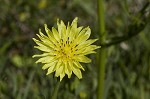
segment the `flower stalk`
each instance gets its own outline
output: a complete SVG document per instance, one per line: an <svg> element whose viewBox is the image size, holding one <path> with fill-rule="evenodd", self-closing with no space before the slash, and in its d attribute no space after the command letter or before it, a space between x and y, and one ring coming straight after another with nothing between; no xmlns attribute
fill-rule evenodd
<svg viewBox="0 0 150 99"><path fill-rule="evenodd" d="M106 48L104 47L102 47L99 53L99 57L98 59L99 63L98 70L98 86L97 95L97 99L104 99L104 84L105 70L106 55ZM106 34L105 29L104 14L104 1L102 0L97 0L98 6L98 18L99 32L99 36L101 44L104 44L105 42Z"/></svg>
<svg viewBox="0 0 150 99"><path fill-rule="evenodd" d="M53 91L51 99L57 99L57 96L60 85L60 81L58 81Z"/></svg>

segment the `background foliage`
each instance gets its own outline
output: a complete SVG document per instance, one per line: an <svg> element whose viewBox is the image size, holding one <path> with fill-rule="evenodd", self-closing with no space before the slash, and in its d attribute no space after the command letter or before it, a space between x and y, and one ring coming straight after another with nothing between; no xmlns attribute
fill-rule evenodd
<svg viewBox="0 0 150 99"><path fill-rule="evenodd" d="M0 99L50 99L51 94L54 88L57 79L52 76L54 75L45 76L46 71L41 70L41 64L35 64L35 59L32 59L32 55L40 52L32 47L35 45L32 39L38 31L39 28L43 29L43 24L47 23L49 27L56 26L56 22L57 18L64 20L65 22L72 21L76 16L79 17L79 25L88 26L92 29L92 33L91 38L98 38L97 13L97 5L96 0L0 0ZM106 72L105 85L105 99L150 99L150 38L150 23L148 20L147 24L141 32L136 36L126 41L122 42L118 44L113 44L107 48L108 53L107 54ZM136 31L128 26L135 24L141 23L139 12L140 10L148 0L105 0L105 17L107 37L107 43L111 40L118 40L117 36L127 35L127 31L130 29ZM95 59L97 54L89 56L93 59L91 64L83 64L86 71L83 74L83 78L81 81L74 76L70 79L66 78L61 84L60 89L58 95L58 99L96 99L97 77L97 63ZM144 11L144 15L148 15L150 12L150 7L148 6ZM129 36L130 38L130 31Z"/></svg>

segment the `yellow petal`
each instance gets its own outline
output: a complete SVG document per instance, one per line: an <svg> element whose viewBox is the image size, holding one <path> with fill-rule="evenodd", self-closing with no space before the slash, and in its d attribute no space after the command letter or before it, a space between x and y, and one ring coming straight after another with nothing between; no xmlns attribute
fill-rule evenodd
<svg viewBox="0 0 150 99"><path fill-rule="evenodd" d="M45 36L41 31L41 29L39 29L39 33L41 37Z"/></svg>
<svg viewBox="0 0 150 99"><path fill-rule="evenodd" d="M69 36L71 27L70 26L68 21L68 27L67 25L66 33L65 40L67 40Z"/></svg>
<svg viewBox="0 0 150 99"><path fill-rule="evenodd" d="M74 17L76 18L72 21L71 26L75 25L77 28L77 25L78 17Z"/></svg>
<svg viewBox="0 0 150 99"><path fill-rule="evenodd" d="M90 39L92 40L88 40L84 42L79 44L76 48L79 49L86 47L90 45L99 39Z"/></svg>
<svg viewBox="0 0 150 99"><path fill-rule="evenodd" d="M70 31L69 35L70 41L73 41L74 39L78 34L77 28L77 24L78 18L76 17L72 22Z"/></svg>
<svg viewBox="0 0 150 99"><path fill-rule="evenodd" d="M53 62L51 63L47 63L43 66L42 67L43 71L44 70L50 67L55 65L56 63L57 62Z"/></svg>
<svg viewBox="0 0 150 99"><path fill-rule="evenodd" d="M94 50L100 48L100 46L93 45L89 45L91 46L86 47L84 51L82 52L85 53L86 53Z"/></svg>
<svg viewBox="0 0 150 99"><path fill-rule="evenodd" d="M72 67L72 70L75 75L80 79L82 78L82 74L79 68L82 68L82 65L81 67L78 65L81 65L77 63L79 62L74 62L74 64L71 62L69 62L71 67ZM83 69L84 71L84 68Z"/></svg>
<svg viewBox="0 0 150 99"><path fill-rule="evenodd" d="M80 55L73 58L76 59L74 60L85 63L90 63L91 62L91 58L90 60L89 58L85 56Z"/></svg>
<svg viewBox="0 0 150 99"><path fill-rule="evenodd" d="M64 38L66 34L66 27L63 21L61 20L59 24L59 20L57 20L58 31L60 38Z"/></svg>
<svg viewBox="0 0 150 99"><path fill-rule="evenodd" d="M62 80L65 75L64 71L63 73L60 74L60 81L62 81Z"/></svg>
<svg viewBox="0 0 150 99"><path fill-rule="evenodd" d="M40 38L43 43L48 46L52 48L55 48L56 47L52 41L47 37L45 36L43 36Z"/></svg>
<svg viewBox="0 0 150 99"><path fill-rule="evenodd" d="M80 68L84 71L85 71L81 64L79 62L75 61L73 61L74 65L79 68Z"/></svg>
<svg viewBox="0 0 150 99"><path fill-rule="evenodd" d="M37 45L42 46L46 46L44 43L34 38L32 38Z"/></svg>
<svg viewBox="0 0 150 99"><path fill-rule="evenodd" d="M36 61L36 63L40 63L38 62L45 63L49 63L54 59L53 55L52 57L50 56L47 56L43 57Z"/></svg>
<svg viewBox="0 0 150 99"><path fill-rule="evenodd" d="M97 53L94 51L88 51L86 52L82 52L81 55L85 55Z"/></svg>
<svg viewBox="0 0 150 99"><path fill-rule="evenodd" d="M57 30L53 27L52 26L52 31L55 39L59 42L60 40L60 38Z"/></svg>
<svg viewBox="0 0 150 99"><path fill-rule="evenodd" d="M68 72L67 76L68 74L68 78L70 78L72 74L72 70L71 72Z"/></svg>
<svg viewBox="0 0 150 99"><path fill-rule="evenodd" d="M56 38L55 40L53 33L49 30L51 29L48 29L46 24L43 26L45 26L45 30L49 38L49 40L50 40L55 44L57 44Z"/></svg>
<svg viewBox="0 0 150 99"><path fill-rule="evenodd" d="M55 64L54 65L49 67L48 70L48 71L46 75L50 74L50 73L54 72Z"/></svg>
<svg viewBox="0 0 150 99"><path fill-rule="evenodd" d="M47 47L43 46L44 47L38 46L34 46L34 48L36 48L42 51L47 52L53 52L53 50Z"/></svg>
<svg viewBox="0 0 150 99"><path fill-rule="evenodd" d="M51 36L51 39L50 39L41 32L41 29L39 29L39 31L40 35L37 34L37 35L41 40L42 41L44 42L42 43L46 43L44 44L53 48L55 47L54 42L54 38L53 40ZM55 39L55 41L56 41L56 40Z"/></svg>
<svg viewBox="0 0 150 99"><path fill-rule="evenodd" d="M65 72L68 76L68 78L70 78L72 74L72 71L70 66L68 62L65 62Z"/></svg>
<svg viewBox="0 0 150 99"><path fill-rule="evenodd" d="M80 69L73 67L73 72L80 80L82 78L82 74L80 70Z"/></svg>
<svg viewBox="0 0 150 99"><path fill-rule="evenodd" d="M55 67L56 71L58 68L61 68L59 67L63 64L62 63L61 59L59 59Z"/></svg>
<svg viewBox="0 0 150 99"><path fill-rule="evenodd" d="M37 45L38 45L40 46L35 46L35 48L39 49L46 52L52 52L53 50L53 48L49 47L51 46L48 46L44 43L40 41L35 39L34 37L33 39Z"/></svg>
<svg viewBox="0 0 150 99"><path fill-rule="evenodd" d="M44 24L45 30L48 36L48 37L52 37L53 34L52 33L48 27L47 28L47 24Z"/></svg>
<svg viewBox="0 0 150 99"><path fill-rule="evenodd" d="M63 72L64 68L64 66L61 66L56 70L55 75L57 77Z"/></svg>
<svg viewBox="0 0 150 99"><path fill-rule="evenodd" d="M33 55L32 58L39 57L47 56L50 55L54 55L54 53L42 53L44 54L37 55Z"/></svg>
<svg viewBox="0 0 150 99"><path fill-rule="evenodd" d="M82 54L85 49L84 47L83 49L79 49L73 53L76 55L78 55Z"/></svg>
<svg viewBox="0 0 150 99"><path fill-rule="evenodd" d="M84 42L90 37L91 31L89 27L88 27L84 29L83 29L79 34L77 38L75 40L76 44L80 44L80 43Z"/></svg>
<svg viewBox="0 0 150 99"><path fill-rule="evenodd" d="M83 26L77 28L77 33L79 34L83 28Z"/></svg>

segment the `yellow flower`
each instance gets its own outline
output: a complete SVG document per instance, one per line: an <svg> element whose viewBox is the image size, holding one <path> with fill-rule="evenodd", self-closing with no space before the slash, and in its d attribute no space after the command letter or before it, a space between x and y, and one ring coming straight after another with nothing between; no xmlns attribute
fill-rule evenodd
<svg viewBox="0 0 150 99"><path fill-rule="evenodd" d="M77 24L78 18L75 18L71 24L70 26L69 21L67 27L62 20L60 22L58 19L57 23L58 29L57 31L54 27L52 27L52 31L48 29L47 25L45 23L45 30L47 34L47 36L42 33L40 29L39 32L39 34L37 34L40 40L38 40L34 38L33 39L38 46L36 46L34 47L44 52L42 53L44 54L36 55L32 56L35 57L40 57L40 59L35 62L38 63L40 62L44 64L45 65L41 68L44 69L48 69L47 75L53 72L55 72L55 76L57 77L60 76L60 81L62 80L66 73L68 76L68 78L70 78L73 72L80 80L82 78L82 74L80 70L80 69L84 70L84 69L80 63L80 62L84 63L88 63L92 60L85 56L86 55L93 53L97 53L93 50L100 48L100 46L92 45L91 44L98 40L96 39L92 39L88 40L88 37L89 39L91 33L91 29L88 27L85 28L81 27L77 27Z"/></svg>

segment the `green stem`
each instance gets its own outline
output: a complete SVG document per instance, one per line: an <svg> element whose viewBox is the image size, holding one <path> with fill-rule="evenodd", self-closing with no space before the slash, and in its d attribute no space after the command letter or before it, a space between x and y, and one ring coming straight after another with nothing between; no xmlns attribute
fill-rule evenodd
<svg viewBox="0 0 150 99"><path fill-rule="evenodd" d="M57 94L59 89L60 83L60 81L58 81L56 85L52 94L52 95L51 99L57 99Z"/></svg>
<svg viewBox="0 0 150 99"><path fill-rule="evenodd" d="M98 77L98 86L97 99L104 99L104 85L105 71L106 54L106 49L107 48L103 47L100 49L99 56L99 63L98 74L99 72ZM99 36L101 44L104 44L106 36L105 28L104 15L104 1L102 0L98 0L98 17L99 31Z"/></svg>
<svg viewBox="0 0 150 99"><path fill-rule="evenodd" d="M140 15L140 16L136 18L139 18L140 22L141 23L138 22L137 21L135 25L135 21L134 19L132 23L131 21L131 23L128 27L128 29L125 34L126 35L114 37L112 39L111 38L109 42L101 44L102 47L109 47L109 46L117 44L132 38L133 37L137 35L142 32L150 21L150 14L146 14L148 15L144 14L146 13L146 9L149 7L150 3L150 1L147 1L143 7L142 7L137 16Z"/></svg>

